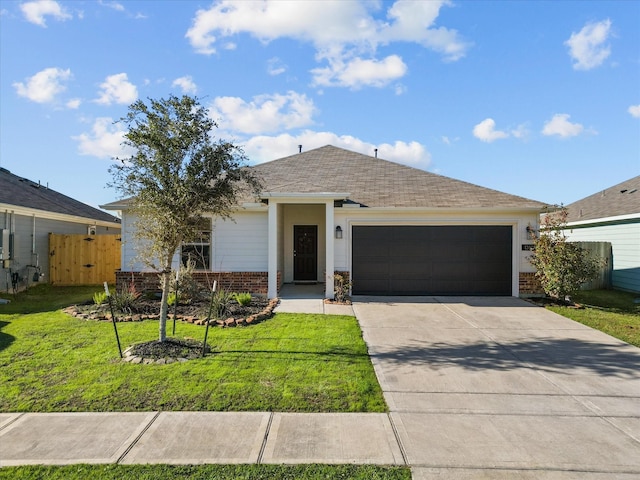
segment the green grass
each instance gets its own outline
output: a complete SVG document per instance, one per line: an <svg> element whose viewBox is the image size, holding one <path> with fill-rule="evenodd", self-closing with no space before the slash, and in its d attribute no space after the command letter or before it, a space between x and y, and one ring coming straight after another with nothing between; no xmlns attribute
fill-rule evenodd
<svg viewBox="0 0 640 480"><path fill-rule="evenodd" d="M574 296L574 301L584 307L580 309L556 306L551 306L547 308L568 318L601 331L638 347L640 347L640 303L634 302L640 295L613 290L593 290L591 291L582 291Z"/></svg>
<svg viewBox="0 0 640 480"><path fill-rule="evenodd" d="M91 300L94 293L98 291L103 291L103 286L61 287L53 286L49 284L41 284L22 292L15 296L4 292L0 292L0 298L11 300L9 304L0 304L0 317L5 314L16 313L23 314L52 311L58 309L74 304Z"/></svg>
<svg viewBox="0 0 640 480"><path fill-rule="evenodd" d="M39 466L7 467L0 469L0 479L23 480L83 480L87 479L98 480L158 480L184 478L195 480L213 479L218 480L265 480L269 479L290 480L321 480L332 479L355 480L411 480L410 468L404 467L395 467L342 465L196 465L179 466L175 465L72 465L70 466Z"/></svg>
<svg viewBox="0 0 640 480"><path fill-rule="evenodd" d="M59 300L56 289L48 287L46 292L30 292L30 297L40 299L34 303L21 299L0 309L0 412L104 411L250 411L329 412L384 412L386 406L355 317L319 315L278 314L266 322L248 327L209 330L208 343L214 352L204 358L166 365L136 365L120 361L112 323L80 320L53 309L47 310L47 295L52 306L59 307L72 302ZM157 339L158 321L119 323L118 328L123 348L133 343ZM205 328L178 322L176 336L203 340ZM60 289L65 298L89 299L94 289ZM5 313L7 309L15 312L19 305L38 313Z"/></svg>

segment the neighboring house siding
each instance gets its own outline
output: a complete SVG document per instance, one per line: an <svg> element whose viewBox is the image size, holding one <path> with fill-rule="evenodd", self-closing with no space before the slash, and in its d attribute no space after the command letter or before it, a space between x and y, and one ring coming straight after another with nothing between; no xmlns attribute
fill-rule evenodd
<svg viewBox="0 0 640 480"><path fill-rule="evenodd" d="M87 229L91 224L88 220L86 224L49 219L35 217L35 250L33 250L34 216L15 215L12 219L8 218L2 227L14 231L14 248L11 269L0 269L0 290L5 291L11 288L10 278L7 274L13 272L18 272L25 281L20 285L24 287L27 280L29 284L33 283L33 276L36 271L36 265L40 267L40 273L44 274L39 281L44 282L49 282L49 233L64 234L87 234ZM97 234L119 233L121 229L98 226L95 230Z"/></svg>
<svg viewBox="0 0 640 480"><path fill-rule="evenodd" d="M603 225L579 228L576 224L566 231L567 237L570 241L608 242L612 243L613 260L612 287L617 289L640 292L640 219L632 223Z"/></svg>

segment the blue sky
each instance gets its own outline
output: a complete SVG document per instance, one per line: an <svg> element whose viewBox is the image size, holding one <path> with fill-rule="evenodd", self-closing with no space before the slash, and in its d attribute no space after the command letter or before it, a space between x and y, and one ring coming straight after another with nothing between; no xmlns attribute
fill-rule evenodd
<svg viewBox="0 0 640 480"><path fill-rule="evenodd" d="M197 95L219 125L216 136L241 144L253 164L297 153L299 144L306 150L329 144L372 155L376 147L380 157L469 182L553 204L566 204L640 174L640 1L320 1L107 1L0 1L0 166L94 206L114 201L118 195L107 187L111 158L122 154L123 125L116 123L134 100L186 94Z"/></svg>

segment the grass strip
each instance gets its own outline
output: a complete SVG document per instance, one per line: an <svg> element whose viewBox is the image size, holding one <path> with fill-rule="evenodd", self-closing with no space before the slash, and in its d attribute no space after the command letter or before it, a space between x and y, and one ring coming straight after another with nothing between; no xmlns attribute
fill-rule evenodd
<svg viewBox="0 0 640 480"><path fill-rule="evenodd" d="M558 306L547 306L548 309L573 320L603 332L640 348L640 303L636 303L640 295L627 292L612 290L593 290L591 291L580 291L574 297L574 301L583 306L583 308L574 308Z"/></svg>
<svg viewBox="0 0 640 480"><path fill-rule="evenodd" d="M316 464L306 465L107 465L89 465L82 464L66 466L37 466L7 467L0 469L0 479L23 480L84 480L89 478L93 480L157 480L187 478L194 480L265 480L269 479L290 480L321 480L332 479L355 480L411 480L411 473L409 467L392 467L365 465L320 465Z"/></svg>

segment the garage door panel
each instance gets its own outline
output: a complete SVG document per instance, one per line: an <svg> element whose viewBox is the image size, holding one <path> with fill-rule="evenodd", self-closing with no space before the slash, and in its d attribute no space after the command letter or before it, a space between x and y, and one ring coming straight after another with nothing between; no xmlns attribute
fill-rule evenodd
<svg viewBox="0 0 640 480"><path fill-rule="evenodd" d="M378 294L383 295L396 294L413 295L436 294L461 295L511 295L512 263L512 228L508 226L353 226L352 269L354 283L353 294Z"/></svg>
<svg viewBox="0 0 640 480"><path fill-rule="evenodd" d="M359 270L359 276L388 276L393 265L388 262L389 261L384 261L378 257L363 257L362 262L361 268Z"/></svg>

